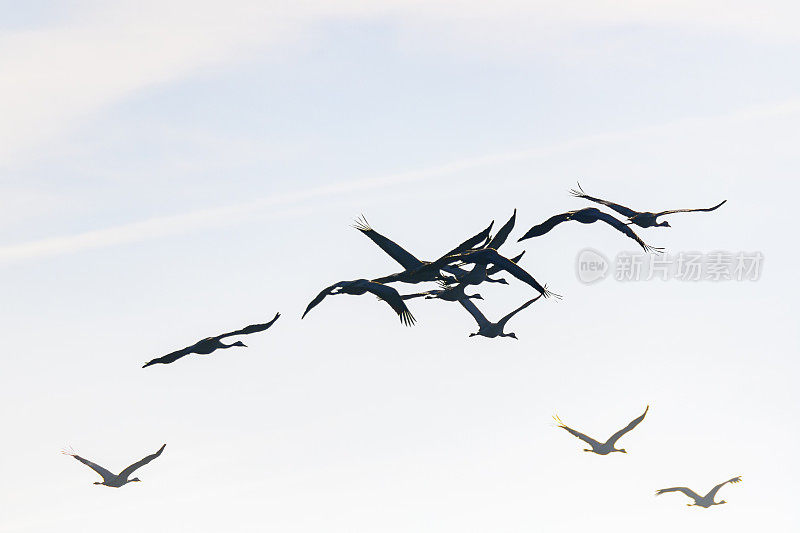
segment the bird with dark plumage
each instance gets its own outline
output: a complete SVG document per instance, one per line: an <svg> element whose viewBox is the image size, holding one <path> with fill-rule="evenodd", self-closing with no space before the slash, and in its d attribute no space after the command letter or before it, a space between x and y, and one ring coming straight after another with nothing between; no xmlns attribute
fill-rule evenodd
<svg viewBox="0 0 800 533"><path fill-rule="evenodd" d="M340 281L322 290L308 305L301 318L304 318L308 312L322 301L326 296L339 294L360 295L370 292L389 305L398 315L402 323L407 326L413 325L416 321L398 292L394 288L377 282L363 279L348 281Z"/></svg>
<svg viewBox="0 0 800 533"><path fill-rule="evenodd" d="M469 337L478 336L483 336L488 338L503 337L517 338L516 333L505 333L504 328L508 321L516 314L532 304L537 300L542 297L541 293L540 295L528 301L502 318L496 323L490 322L477 307L468 298L457 300L473 317L476 321L479 327L479 331L474 333L469 334Z"/></svg>
<svg viewBox="0 0 800 533"><path fill-rule="evenodd" d="M209 337L197 342L193 345L152 360L144 364L142 369L158 363L165 364L169 364L189 354L194 353L204 355L210 354L218 349L225 349L233 347L247 347L243 342L237 341L229 345L221 342L222 338L238 335L245 335L263 331L269 328L280 317L280 313L276 313L275 317L267 323L251 325L239 330L230 332L214 337Z"/></svg>
<svg viewBox="0 0 800 533"><path fill-rule="evenodd" d="M681 492L690 498L694 500L695 504L685 504L688 506L699 506L704 508L708 508L714 505L719 505L727 503L724 499L718 502L714 501L716 494L722 486L728 483L737 483L741 481L741 476L737 476L721 483L717 485L704 496L699 495L687 487L674 487L656 490L656 495L659 495L670 492Z"/></svg>
<svg viewBox="0 0 800 533"><path fill-rule="evenodd" d="M709 212L717 209L724 204L728 200L724 200L718 204L709 208L687 209L668 210L659 212L639 212L616 203L590 196L584 192L578 182L578 188L570 190L570 194L574 196L607 206L615 211L628 218L629 222L643 228L656 227L671 227L667 221L658 222L657 218L665 215L684 212Z"/></svg>
<svg viewBox="0 0 800 533"><path fill-rule="evenodd" d="M466 283L447 284L443 281L438 281L439 285L441 289L428 291L420 293L405 295L401 296L403 300L414 299L412 298L423 297L426 299L439 299L445 301L453 302L465 299L483 299L480 294L475 294L469 295L465 294Z"/></svg>
<svg viewBox="0 0 800 533"><path fill-rule="evenodd" d="M405 271L374 279L375 282L382 283L404 282L414 284L429 281L435 281L445 279L437 270L423 268L431 263L420 260L393 241L371 228L363 214L360 219L356 220L353 227L369 238L405 269ZM451 255L472 249L477 246L482 246L488 241L490 232L494 222L492 222L486 229L463 242L445 255ZM457 277L467 272L454 268L444 270Z"/></svg>
<svg viewBox="0 0 800 533"><path fill-rule="evenodd" d="M94 482L95 485L104 485L109 487L118 488L130 482L140 482L141 480L137 477L130 479L128 478L134 471L150 462L161 455L166 445L165 443L156 453L150 455L127 467L118 474L114 474L103 467L76 454L65 450L61 453L70 456L89 467L102 476L103 482Z"/></svg>
<svg viewBox="0 0 800 533"><path fill-rule="evenodd" d="M602 443L565 425L557 415L553 417L556 421L559 427L565 430L574 436L582 440L590 445L592 449L584 449L585 452L592 452L601 455L607 455L613 452L627 453L625 449L617 449L615 446L617 440L637 426L645 417L649 409L649 404L644 413L632 421L624 428L618 431L609 438L606 442Z"/></svg>
<svg viewBox="0 0 800 533"><path fill-rule="evenodd" d="M578 210L570 211L553 216L542 223L534 226L525 233L518 241L519 241L543 235L547 233L557 225L565 222L574 220L583 224L590 224L598 221L602 221L614 228L635 241L647 252L660 252L664 249L650 246L645 243L628 225L609 214L591 207Z"/></svg>
<svg viewBox="0 0 800 533"><path fill-rule="evenodd" d="M454 264L458 266L466 264L474 264L480 266L484 266L493 265L493 267L507 272L540 292L543 296L560 298L561 296L550 291L546 287L542 285L526 271L511 260L500 255L495 249L485 248L484 249L474 250L443 257L433 262L420 268L437 271L445 266Z"/></svg>

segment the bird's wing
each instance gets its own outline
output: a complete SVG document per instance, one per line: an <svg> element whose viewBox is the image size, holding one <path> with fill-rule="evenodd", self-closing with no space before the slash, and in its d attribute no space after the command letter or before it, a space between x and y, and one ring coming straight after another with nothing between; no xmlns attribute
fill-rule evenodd
<svg viewBox="0 0 800 533"><path fill-rule="evenodd" d="M277 313L275 317L267 323L250 325L246 327L239 330L234 331L223 334L216 338L221 339L231 336L240 335L244 335L263 331L269 328L280 317L280 313Z"/></svg>
<svg viewBox="0 0 800 533"><path fill-rule="evenodd" d="M498 231L496 235L487 243L486 247L489 248L498 249L505 242L513 228L515 224L516 214L516 209L515 208L512 216Z"/></svg>
<svg viewBox="0 0 800 533"><path fill-rule="evenodd" d="M710 497L713 500L716 494L721 487L728 483L737 483L741 481L741 476L737 476L717 485L712 489L709 492L706 496L706 498Z"/></svg>
<svg viewBox="0 0 800 533"><path fill-rule="evenodd" d="M605 200L593 197L586 194L578 182L578 189L573 189L569 191L573 196L589 200L606 206L626 217L632 217L638 214L638 212L624 206Z"/></svg>
<svg viewBox="0 0 800 533"><path fill-rule="evenodd" d="M356 220L353 227L361 232L369 238L391 257L407 270L416 268L422 265L422 262L406 250L393 241L372 229L362 214L361 218Z"/></svg>
<svg viewBox="0 0 800 533"><path fill-rule="evenodd" d="M416 321L397 290L387 285L370 281L366 282L366 290L377 296L380 299L386 302L398 315L402 323L407 326L413 325Z"/></svg>
<svg viewBox="0 0 800 533"><path fill-rule="evenodd" d="M152 365L160 363L163 364L168 364L173 362L193 352L193 347L188 347L170 353L160 357L151 360L144 364L142 368L145 368Z"/></svg>
<svg viewBox="0 0 800 533"><path fill-rule="evenodd" d="M656 217L675 213L688 212L706 212L713 211L717 209L727 202L727 200L723 200L723 201L716 205L712 207L708 208L688 209L684 209L670 210L660 212L655 214Z"/></svg>
<svg viewBox="0 0 800 533"><path fill-rule="evenodd" d="M509 313L501 319L498 323L499 325L503 325L509 321L513 316L522 310L529 306L537 300L542 297L541 293L540 295L526 302L516 309Z"/></svg>
<svg viewBox="0 0 800 533"><path fill-rule="evenodd" d="M597 210L596 218L599 219L613 227L635 241L647 252L660 252L664 249L650 246L645 243L631 228L631 227L618 219L607 213Z"/></svg>
<svg viewBox="0 0 800 533"><path fill-rule="evenodd" d="M446 257L464 252L474 248L488 240L491 229L493 227L494 221L492 221L488 227L479 233L468 239L441 257Z"/></svg>
<svg viewBox="0 0 800 533"><path fill-rule="evenodd" d="M489 262L512 275L518 279L528 284L534 288L547 298L553 296L560 299L560 295L553 293L538 282L529 273L512 261L502 256L494 250L486 250L479 252L489 256Z"/></svg>
<svg viewBox="0 0 800 533"><path fill-rule="evenodd" d="M672 487L670 488L660 489L656 491L656 495L658 495L670 492L681 492L691 498L695 500L699 500L702 498L697 493L686 487Z"/></svg>
<svg viewBox="0 0 800 533"><path fill-rule="evenodd" d="M492 265L491 267L487 268L487 275L493 275L502 270L501 268L500 268L496 265ZM523 251L523 252L513 258L509 260L514 263L518 263L519 261L525 253L525 251Z"/></svg>
<svg viewBox="0 0 800 533"><path fill-rule="evenodd" d="M74 458L80 462L88 466L100 475L102 476L104 480L110 480L115 478L116 476L112 473L103 467L91 461L81 457L79 455L65 451L62 451L63 454L68 455Z"/></svg>
<svg viewBox="0 0 800 533"><path fill-rule="evenodd" d="M572 212L566 212L551 217L542 223L534 226L527 231L518 241L518 242L526 239L543 235L547 233L560 223L570 220L573 214Z"/></svg>
<svg viewBox="0 0 800 533"><path fill-rule="evenodd" d="M638 425L645 417L649 409L649 404L644 412L644 413L632 421L624 428L618 431L614 434L608 439L607 444L614 446L617 440L621 437L626 433L630 431Z"/></svg>
<svg viewBox="0 0 800 533"><path fill-rule="evenodd" d="M574 436L593 446L601 446L601 443L592 438L569 427L565 424L561 420L556 414L553 418L557 423L558 427L565 430Z"/></svg>
<svg viewBox="0 0 800 533"><path fill-rule="evenodd" d="M472 301L469 298L459 299L458 301L473 317L476 321L480 329L491 324L482 313Z"/></svg>
<svg viewBox="0 0 800 533"><path fill-rule="evenodd" d="M137 462L130 465L120 472L119 476L123 478L123 479L127 479L134 471L150 462L161 455L166 445L165 443L156 453L149 455Z"/></svg>
<svg viewBox="0 0 800 533"><path fill-rule="evenodd" d="M308 312L317 305L328 295L336 288L342 286L343 282L338 282L322 290L308 305L301 318L301 319L305 317Z"/></svg>

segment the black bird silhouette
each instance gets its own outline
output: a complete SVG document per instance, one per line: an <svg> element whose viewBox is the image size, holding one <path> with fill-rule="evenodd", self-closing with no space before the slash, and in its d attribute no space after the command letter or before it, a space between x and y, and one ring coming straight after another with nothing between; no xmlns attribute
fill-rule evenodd
<svg viewBox="0 0 800 533"><path fill-rule="evenodd" d="M592 201L606 206L628 218L629 222L643 228L654 227L658 226L671 227L667 221L658 222L657 218L664 215L685 212L707 212L715 210L724 204L728 200L724 200L718 204L709 208L687 209L668 210L659 212L642 212L636 211L616 203L590 196L584 192L578 182L578 189L573 189L569 191L574 196Z"/></svg>
<svg viewBox="0 0 800 533"><path fill-rule="evenodd" d="M407 326L411 326L415 323L415 319L407 307L399 293L392 287L377 282L363 279L348 281L340 281L322 290L308 305L301 318L304 318L308 312L322 301L326 296L339 294L360 295L370 292L388 304L398 315L402 323Z"/></svg>
<svg viewBox="0 0 800 533"><path fill-rule="evenodd" d="M460 268L456 273L446 269L446 272L454 274L456 278L455 282L470 285L477 285L484 282L491 282L504 284L508 284L506 280L502 278L495 279L490 277L503 269L497 265L490 266L477 264L469 271L465 272ZM495 236L490 239L483 248L490 248L496 250L506 241L515 224L516 212L516 208L510 219L503 225ZM517 263L525 253L524 251L514 258L510 259L511 262ZM451 279L446 281L454 283ZM456 267L446 267L449 268L458 268Z"/></svg>
<svg viewBox="0 0 800 533"><path fill-rule="evenodd" d="M395 242L374 230L369 224L363 214L352 226L369 238L405 269L405 271L372 280L381 283L390 283L394 282L417 283L444 279L438 271L423 268L431 262L420 260ZM488 241L490 232L494 222L492 221L488 227L479 233L463 242L445 255L452 255L484 245ZM454 268L444 270L455 276L464 275L465 271Z"/></svg>
<svg viewBox="0 0 800 533"><path fill-rule="evenodd" d="M572 220L585 224L593 223L599 220L608 224L635 241L647 252L660 252L664 249L650 246L643 242L641 238L625 223L617 219L611 215L603 212L596 208L585 208L579 210L571 211L559 214L551 217L544 222L533 227L517 241L519 241L543 235L547 233L557 225L564 222Z"/></svg>
<svg viewBox="0 0 800 533"><path fill-rule="evenodd" d="M526 271L521 267L509 259L502 256L495 250L490 248L483 248L485 249L473 250L448 256L446 256L420 268L423 270L433 270L437 271L447 265L458 264L456 265L473 264L480 266L486 266L491 265L505 271L534 288L547 298L551 296L561 299L561 296L550 291L538 282Z"/></svg>
<svg viewBox="0 0 800 533"><path fill-rule="evenodd" d="M205 355L209 354L219 349L224 349L236 346L239 347L247 347L243 342L237 341L229 345L222 343L221 339L232 336L249 334L267 330L279 317L281 313L276 313L275 317L267 323L251 325L239 330L230 332L214 337L208 337L198 342L193 345L152 360L143 365L142 369L158 363L169 364L189 354L194 353Z"/></svg>
<svg viewBox="0 0 800 533"><path fill-rule="evenodd" d="M439 285L441 289L428 291L420 293L405 295L401 296L403 300L406 300L419 297L423 297L426 299L438 299L453 302L465 299L483 299L480 294L467 295L464 290L468 285L464 283L458 283L451 285L443 281L438 281Z"/></svg>
<svg viewBox="0 0 800 533"><path fill-rule="evenodd" d="M644 418L649 409L649 404L644 413L640 416L632 421L624 428L612 435L605 443L601 443L592 438L569 427L564 424L557 415L553 417L556 421L559 427L565 430L574 436L584 441L590 445L592 449L584 449L585 452L592 452L601 455L606 455L613 452L627 453L625 449L616 449L615 446L617 440L637 426Z"/></svg>
<svg viewBox="0 0 800 533"><path fill-rule="evenodd" d="M717 485L704 496L699 495L687 487L674 487L657 490L656 495L663 494L669 492L681 492L694 500L695 504L687 504L687 506L699 506L704 508L708 508L713 505L718 505L728 503L724 500L717 502L714 501L716 494L722 486L728 483L737 483L741 481L741 476L737 476Z"/></svg>
<svg viewBox="0 0 800 533"><path fill-rule="evenodd" d="M496 323L490 322L474 304L468 299L457 300L473 317L476 321L479 327L479 332L469 334L469 337L478 336L482 336L490 338L501 337L509 337L517 339L516 333L505 333L504 328L507 323L513 316L533 303L543 296L540 295L526 302L522 305L502 318Z"/></svg>
<svg viewBox="0 0 800 533"><path fill-rule="evenodd" d="M146 457L122 470L119 474L115 474L91 461L81 457L74 453L64 450L62 453L70 456L89 467L102 476L103 482L94 482L95 485L104 485L110 487L118 488L130 482L140 482L141 480L137 477L130 479L128 478L134 471L150 462L161 455L166 445L165 443L157 452Z"/></svg>

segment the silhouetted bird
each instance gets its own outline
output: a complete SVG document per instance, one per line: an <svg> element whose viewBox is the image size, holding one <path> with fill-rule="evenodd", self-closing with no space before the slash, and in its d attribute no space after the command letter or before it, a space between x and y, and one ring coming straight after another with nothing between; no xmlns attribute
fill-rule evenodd
<svg viewBox="0 0 800 533"><path fill-rule="evenodd" d="M605 200L593 197L586 194L578 182L578 189L569 190L571 195L592 201L606 206L621 214L629 219L629 223L635 224L644 228L660 226L671 227L667 221L658 222L656 219L661 216L675 213L686 212L707 212L715 210L724 204L728 200L724 200L718 204L709 208L687 209L669 210L658 212L639 212L618 204Z"/></svg>
<svg viewBox="0 0 800 533"><path fill-rule="evenodd" d="M94 482L95 485L103 485L111 487L118 488L130 482L138 482L142 481L138 477L127 479L134 471L150 462L161 455L166 445L165 443L157 452L144 458L137 462L132 464L123 470L118 474L114 474L101 466L98 465L73 453L66 451L62 451L63 454L68 455L88 466L103 477L103 482Z"/></svg>
<svg viewBox="0 0 800 533"><path fill-rule="evenodd" d="M564 222L573 220L585 224L593 223L599 220L608 224L635 241L647 252L660 252L663 248L656 248L648 245L625 223L608 214L603 212L596 208L586 208L578 210L571 211L556 215L551 217L544 222L532 227L519 241L543 235L547 233L557 225Z"/></svg>
<svg viewBox="0 0 800 533"><path fill-rule="evenodd" d="M361 232L369 238L405 269L405 271L372 280L381 283L390 283L394 282L417 283L428 281L435 281L443 278L437 270L427 270L422 268L430 263L426 261L421 261L395 242L374 230L363 216L356 220L353 227ZM487 228L459 245L445 255L450 255L462 252L484 244L488 241L490 232L494 222L492 222ZM451 274L456 275L465 273L456 268L444 269Z"/></svg>
<svg viewBox="0 0 800 533"><path fill-rule="evenodd" d="M617 440L637 426L644 418L649 409L648 405L645 412L640 416L632 421L628 425L611 436L605 443L601 443L567 426L556 416L553 417L558 423L558 427L564 429L574 436L584 441L590 445L593 449L584 449L585 452L592 452L601 455L606 455L613 452L618 452L627 453L625 449L616 449L615 446Z"/></svg>
<svg viewBox="0 0 800 533"><path fill-rule="evenodd" d="M527 272L515 263L508 259L502 256L494 249L484 248L484 249L468 251L463 253L447 256L420 268L425 269L437 270L446 265L458 264L459 266L465 264L473 264L486 266L491 265L505 271L539 291L543 296L548 297L553 296L560 299L560 295L551 292L544 286L539 283Z"/></svg>
<svg viewBox="0 0 800 533"><path fill-rule="evenodd" d="M438 299L452 302L464 299L483 299L480 294L467 295L464 290L467 285L463 283L458 283L453 285L449 285L441 280L439 283L441 289L428 291L422 293L403 295L401 299L406 300L419 297L423 297L426 299Z"/></svg>
<svg viewBox="0 0 800 533"><path fill-rule="evenodd" d="M728 483L737 483L741 481L741 476L737 476L717 485L703 497L686 487L674 487L657 490L656 495L663 494L669 492L681 492L694 500L695 504L687 504L687 506L699 506L704 508L708 508L713 505L718 505L728 503L724 500L717 502L714 501L716 494L721 487Z"/></svg>
<svg viewBox="0 0 800 533"><path fill-rule="evenodd" d="M219 349L224 349L232 347L247 347L243 342L237 341L229 345L222 343L221 339L232 336L249 334L263 331L269 328L279 317L281 313L276 313L275 317L267 323L251 325L239 330L230 332L214 337L209 337L202 340L193 345L152 360L143 365L142 369L158 363L169 364L189 354L194 353L205 355L209 354Z"/></svg>
<svg viewBox="0 0 800 533"><path fill-rule="evenodd" d="M504 278L494 279L490 277L503 269L496 265L490 266L477 264L469 271L465 272L459 268L459 272L454 273L456 280L447 280L451 284L455 282L463 284L476 285L485 282L508 284ZM510 219L503 225L495 236L489 239L484 248L490 248L496 250L504 243L515 225L516 208ZM524 251L514 258L510 259L511 262L517 263L525 253ZM448 270L444 271L452 273Z"/></svg>
<svg viewBox="0 0 800 533"><path fill-rule="evenodd" d="M473 317L476 321L479 327L479 332L469 334L469 337L478 336L482 336L490 338L501 337L509 337L517 339L516 333L505 333L504 328L508 321L516 314L527 307L543 296L541 295L528 301L502 318L496 323L490 322L474 304L468 299L457 300Z"/></svg>
<svg viewBox="0 0 800 533"><path fill-rule="evenodd" d="M415 319L407 307L399 293L392 287L376 282L364 279L360 279L349 281L340 281L324 289L310 302L301 318L304 318L308 312L322 301L326 296L339 294L360 295L370 292L388 304L398 315L402 323L407 326L411 326L415 323Z"/></svg>

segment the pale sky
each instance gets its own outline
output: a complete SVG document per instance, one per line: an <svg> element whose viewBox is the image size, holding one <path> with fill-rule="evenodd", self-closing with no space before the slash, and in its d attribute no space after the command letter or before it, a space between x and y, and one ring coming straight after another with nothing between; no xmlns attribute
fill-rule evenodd
<svg viewBox="0 0 800 533"><path fill-rule="evenodd" d="M798 415L797 250L793 233L800 133L799 9L794 2L636 2L349 2L117 2L0 2L0 258L5 365L0 377L0 413L5 427L0 464L0 531L7 532L411 532L617 532L794 531L800 524L794 493ZM385 275L400 268L349 224L362 213L380 231L423 259L433 259L495 220L497 228L517 208L517 226L501 252L508 256L527 250L521 265L565 299L537 302L508 323L520 340L468 338L478 327L457 303L411 300L417 326L405 329L387 306L371 297L331 296L300 321L301 312L318 291L336 281ZM541 237L516 243L527 229L552 215L587 204L566 194L579 179L586 191L645 211L728 203L715 213L673 214L670 228L636 229L647 243L678 252L761 252L765 259L759 281L662 281L579 283L575 259L588 246L612 258L637 246L607 226L568 223ZM143 362L210 336L272 318L283 313L271 330L242 339L248 346L142 369ZM59 452L64 446L116 472L165 444L163 455L136 473L144 482L115 489L93 485L97 474ZM652 407L643 423L618 443L629 452L602 457L581 452L584 444L553 425L551 415L602 440L640 414L648 403ZM481 285L479 308L494 321L536 294L514 279L509 286ZM744 481L719 491L727 505L697 509L682 494L653 495L660 488L684 484L701 493L738 474Z"/></svg>

